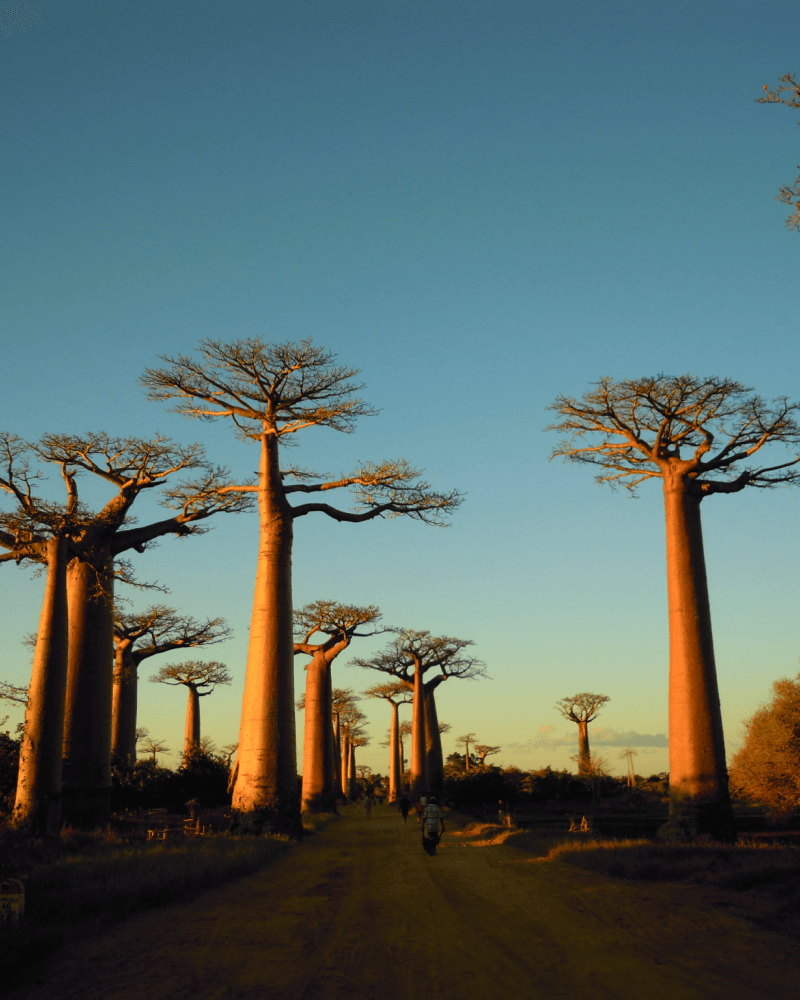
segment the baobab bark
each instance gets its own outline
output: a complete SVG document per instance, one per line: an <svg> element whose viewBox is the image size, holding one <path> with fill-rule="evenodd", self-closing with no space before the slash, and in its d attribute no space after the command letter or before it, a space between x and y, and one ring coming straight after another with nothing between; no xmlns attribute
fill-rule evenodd
<svg viewBox="0 0 800 1000"><path fill-rule="evenodd" d="M690 837L707 834L719 839L734 838L734 822L729 798L723 732L714 653L700 514L701 492L695 492L683 476L666 471L663 482L665 506L670 653L669 715L671 834Z"/></svg>
<svg viewBox="0 0 800 1000"><path fill-rule="evenodd" d="M578 739L579 743L578 756L578 769L580 775L588 775L591 771L591 758L588 731L588 721L578 721Z"/></svg>
<svg viewBox="0 0 800 1000"><path fill-rule="evenodd" d="M64 732L63 801L62 809L64 820L73 825L90 828L106 823L110 815L111 773L111 728L113 693L114 638L113 629L113 559L109 550L95 548L92 553L94 566L77 558L71 559L67 572L67 585L69 616L69 659Z"/></svg>
<svg viewBox="0 0 800 1000"><path fill-rule="evenodd" d="M418 801L420 797L426 795L428 790L428 781L426 763L426 735L425 712L425 696L423 682L423 674L420 668L420 664L416 663L414 674L414 686L412 728L412 739L410 777L410 796L412 801Z"/></svg>
<svg viewBox="0 0 800 1000"><path fill-rule="evenodd" d="M62 749L67 671L68 615L66 578L68 561L66 539L53 538L44 543L47 565L47 579L37 638L20 755L18 779L12 824L34 835L57 835L59 831L62 769Z"/></svg>
<svg viewBox="0 0 800 1000"><path fill-rule="evenodd" d="M183 757L185 763L199 747L200 739L200 713L199 692L193 684L186 684L188 691L187 711Z"/></svg>
<svg viewBox="0 0 800 1000"><path fill-rule="evenodd" d="M133 766L136 762L136 731L138 692L138 675L137 664L131 653L132 640L119 640L115 652L112 693L112 730L111 741L112 757L128 766Z"/></svg>
<svg viewBox="0 0 800 1000"><path fill-rule="evenodd" d="M323 649L318 649L306 666L305 725L301 807L303 811L330 812L335 810L333 787L331 703L330 669Z"/></svg>
<svg viewBox="0 0 800 1000"><path fill-rule="evenodd" d="M390 735L390 763L389 786L389 802L395 802L400 798L401 790L402 767L399 732L399 705L391 701L392 713Z"/></svg>
<svg viewBox="0 0 800 1000"><path fill-rule="evenodd" d="M345 801L348 801L349 791L349 769L351 756L350 755L350 741L348 735L344 734L342 738L341 753L341 783L342 795Z"/></svg>
<svg viewBox="0 0 800 1000"><path fill-rule="evenodd" d="M232 799L240 827L257 832L275 832L299 836L302 830L296 774L296 743L294 705L291 563L293 528L291 509L284 496L278 464L278 436L266 431L262 436L258 498L260 522L260 539L238 752L239 768Z"/></svg>
<svg viewBox="0 0 800 1000"><path fill-rule="evenodd" d="M353 741L349 739L348 781L348 797L351 802L356 800L358 791L355 752L355 745Z"/></svg>
<svg viewBox="0 0 800 1000"><path fill-rule="evenodd" d="M442 797L444 790L444 765L441 738L435 701L435 688L445 678L440 675L424 685L425 693L425 727L426 749L426 767L429 793Z"/></svg>
<svg viewBox="0 0 800 1000"><path fill-rule="evenodd" d="M338 799L342 785L342 768L341 764L342 760L340 720L338 712L333 721L333 740L332 761L334 774L333 779L333 787L336 791L335 795Z"/></svg>

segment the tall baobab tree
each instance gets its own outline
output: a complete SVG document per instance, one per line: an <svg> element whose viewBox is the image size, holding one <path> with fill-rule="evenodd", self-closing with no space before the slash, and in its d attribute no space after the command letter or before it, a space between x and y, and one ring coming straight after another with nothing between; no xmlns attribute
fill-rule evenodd
<svg viewBox="0 0 800 1000"><path fill-rule="evenodd" d="M12 824L35 834L55 834L59 831L62 788L62 750L67 674L68 613L67 606L67 566L70 558L80 551L75 539L87 514L80 503L73 475L68 467L62 466L61 472L66 489L66 503L59 505L34 494L34 486L42 476L30 466L30 446L14 435L0 433L0 489L13 499L14 510L0 513L0 546L7 551L0 558L0 562L29 560L41 564L46 570L46 585L35 645L31 683L27 692L25 720Z"/></svg>
<svg viewBox="0 0 800 1000"><path fill-rule="evenodd" d="M148 754L152 754L152 762L155 766L157 762L157 754L162 753L170 753L171 751L166 745L166 741L162 740L157 740L147 735L140 740L143 752Z"/></svg>
<svg viewBox="0 0 800 1000"><path fill-rule="evenodd" d="M405 460L366 463L339 478L328 478L296 467L281 468L278 447L309 427L326 427L346 433L353 430L358 417L375 413L356 395L362 386L353 381L358 371L336 364L334 355L305 340L299 343L267 344L257 338L224 343L218 340L201 340L201 361L187 356L163 359L168 367L148 370L142 380L153 400L176 400L175 410L185 415L206 420L224 417L232 420L239 435L260 445L259 484L238 487L257 493L260 518L259 551L239 745L238 762L232 804L243 827L299 835L302 829L296 779L296 743L294 705L291 561L294 521L308 514L319 512L337 521L357 523L380 517L407 515L432 525L442 525L462 499L456 491L435 492ZM292 506L290 499L294 494L317 495L348 489L355 499L355 509L345 510L317 500Z"/></svg>
<svg viewBox="0 0 800 1000"><path fill-rule="evenodd" d="M364 692L366 697L383 699L391 705L392 716L389 737L390 764L389 775L389 801L394 802L400 797L401 791L403 764L401 753L399 706L403 704L410 704L413 700L413 693L404 681L396 681L375 685Z"/></svg>
<svg viewBox="0 0 800 1000"><path fill-rule="evenodd" d="M597 481L623 485L632 490L648 479L661 479L665 508L670 647L669 723L671 808L669 835L691 837L701 833L725 840L735 835L730 805L699 506L707 496L733 494L750 487L767 488L800 481L797 450L800 432L796 419L798 406L781 397L770 406L740 383L727 379L661 375L637 380L602 379L580 399L560 395L552 406L560 418L551 428L567 434L552 454L601 468ZM794 452L757 468L754 457L770 444L792 445Z"/></svg>
<svg viewBox="0 0 800 1000"><path fill-rule="evenodd" d="M226 665L217 661L190 661L165 665L149 679L153 682L185 687L188 692L188 699L183 757L186 764L198 749L200 744L200 698L211 694L218 686L230 684L232 679Z"/></svg>
<svg viewBox="0 0 800 1000"><path fill-rule="evenodd" d="M294 654L302 653L312 657L306 666L305 716L303 774L301 805L302 811L323 812L335 811L337 792L335 785L333 710L331 665L333 661L349 644L353 638L374 635L375 631L359 632L359 628L377 622L381 616L378 607L355 607L321 599L294 612L295 632ZM323 642L312 643L312 638L318 634L326 637Z"/></svg>
<svg viewBox="0 0 800 1000"><path fill-rule="evenodd" d="M441 745L433 698L434 684L426 693L424 676L430 669L438 669L437 684L452 677L471 678L486 676L485 663L463 652L474 642L446 636L433 636L427 631L401 630L385 650L368 659L353 659L354 665L388 674L404 682L413 693L412 743L411 762L411 797L416 798L427 793L429 788L427 740L431 738L439 742L438 754L441 758ZM431 725L427 726L426 711L432 704L434 709L431 718Z"/></svg>
<svg viewBox="0 0 800 1000"><path fill-rule="evenodd" d="M241 511L251 506L251 497L220 490L227 483L225 470L208 465L200 445L182 446L160 436L149 439L112 437L102 432L80 436L48 434L32 447L41 460L68 469L73 477L86 472L110 485L115 492L98 513L86 518L76 537L84 556L71 558L67 572L69 619L69 661L64 734L64 808L71 823L91 827L107 820L110 802L111 737L114 631L114 562L126 551L142 552L157 539L170 534L184 536L204 532L199 523L216 513ZM172 516L144 525L130 526L131 507L141 494L164 486L180 473L191 472L197 477L172 486L162 493L161 505L176 511Z"/></svg>
<svg viewBox="0 0 800 1000"><path fill-rule="evenodd" d="M354 771L355 755L355 746L366 744L366 736L365 727L366 715L358 709L356 703L360 700L359 696L355 695L348 689L347 693L349 697L339 708L339 725L341 737L341 785L342 795L346 801L352 800L355 786L355 775Z"/></svg>
<svg viewBox="0 0 800 1000"><path fill-rule="evenodd" d="M497 746L481 744L475 744L474 747L475 753L479 760L481 768L486 766L486 758L491 755L495 755L501 751L501 747Z"/></svg>
<svg viewBox="0 0 800 1000"><path fill-rule="evenodd" d="M176 650L209 645L225 641L232 637L232 631L221 617L200 621L163 605L154 605L142 612L125 614L116 612L114 622L115 657L113 679L112 720L112 757L123 764L132 766L136 759L136 734L138 688L138 667L144 659Z"/></svg>
<svg viewBox="0 0 800 1000"><path fill-rule="evenodd" d="M623 750L619 755L621 759L625 759L627 763L627 786L631 788L635 787L635 777L633 757L636 755L637 751L630 747Z"/></svg>
<svg viewBox="0 0 800 1000"><path fill-rule="evenodd" d="M455 742L457 746L462 746L464 750L465 769L468 773L470 769L470 754L469 750L470 746L475 744L476 736L474 732L470 732L457 738Z"/></svg>
<svg viewBox="0 0 800 1000"><path fill-rule="evenodd" d="M590 747L588 732L588 724L595 719L599 709L611 699L605 695L583 692L572 696L563 698L556 703L556 708L565 718L577 724L579 744L578 761L579 775L586 776L592 772Z"/></svg>
<svg viewBox="0 0 800 1000"><path fill-rule="evenodd" d="M765 95L758 99L759 103L780 103L794 109L800 108L800 84L793 74L785 74L780 78L778 87L770 91L768 86L764 85ZM789 206L793 210L785 223L790 230L800 230L800 175L792 184L781 186L776 199Z"/></svg>

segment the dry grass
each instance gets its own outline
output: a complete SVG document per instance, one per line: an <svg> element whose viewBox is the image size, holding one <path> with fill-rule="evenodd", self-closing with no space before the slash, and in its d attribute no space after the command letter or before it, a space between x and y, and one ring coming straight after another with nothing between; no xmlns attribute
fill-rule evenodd
<svg viewBox="0 0 800 1000"><path fill-rule="evenodd" d="M21 878L25 885L25 919L16 931L6 926L0 939L0 964L7 969L24 964L65 943L85 936L134 913L185 898L263 868L287 848L289 840L269 837L237 838L221 835L172 842L124 844L110 834L81 834L67 831L61 840L29 841L7 832L0 843L0 876Z"/></svg>

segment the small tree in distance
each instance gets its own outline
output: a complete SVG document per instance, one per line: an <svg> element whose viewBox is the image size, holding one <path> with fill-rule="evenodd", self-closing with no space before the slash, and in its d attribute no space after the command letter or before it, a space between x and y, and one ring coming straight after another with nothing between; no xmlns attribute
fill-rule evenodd
<svg viewBox="0 0 800 1000"><path fill-rule="evenodd" d="M199 699L212 693L217 686L231 684L231 677L226 665L217 661L192 661L165 665L150 679L154 682L186 687L188 691L188 697L184 749L183 754L186 761L200 746L200 710Z"/></svg>
<svg viewBox="0 0 800 1000"><path fill-rule="evenodd" d="M456 745L464 747L464 753L465 769L468 773L470 769L470 756L469 749L471 745L474 745L476 738L475 733L473 732L461 736L456 739Z"/></svg>
<svg viewBox="0 0 800 1000"><path fill-rule="evenodd" d="M796 418L799 407L782 396L770 406L744 386L727 378L661 375L635 380L600 379L581 399L559 395L551 407L560 419L549 428L566 434L552 454L599 468L598 481L635 489L650 479L661 480L665 508L670 649L669 715L670 779L670 821L664 835L686 840L704 834L726 841L736 836L730 804L699 505L710 496L800 482L796 449L800 433ZM757 467L753 456L770 444L791 445L795 452Z"/></svg>
<svg viewBox="0 0 800 1000"><path fill-rule="evenodd" d="M474 748L476 756L479 758L480 765L485 768L486 764L486 757L499 753L501 750L501 746L496 746L481 744L475 744Z"/></svg>
<svg viewBox="0 0 800 1000"><path fill-rule="evenodd" d="M579 740L578 766L579 774L585 776L590 773L591 763L591 757L588 733L588 724L595 719L600 708L611 699L607 696L585 692L561 699L555 706L564 717L577 724Z"/></svg>

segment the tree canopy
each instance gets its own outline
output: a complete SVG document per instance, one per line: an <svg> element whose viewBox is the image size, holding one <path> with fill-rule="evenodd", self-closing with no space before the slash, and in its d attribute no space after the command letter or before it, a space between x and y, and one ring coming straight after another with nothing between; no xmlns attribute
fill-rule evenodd
<svg viewBox="0 0 800 1000"><path fill-rule="evenodd" d="M793 74L787 73L780 77L779 86L772 90L765 84L763 88L766 93L758 99L759 103L780 103L794 109L800 108L800 84ZM792 211L786 221L787 228L791 230L800 230L800 175L792 184L781 186L776 199L791 207Z"/></svg>

